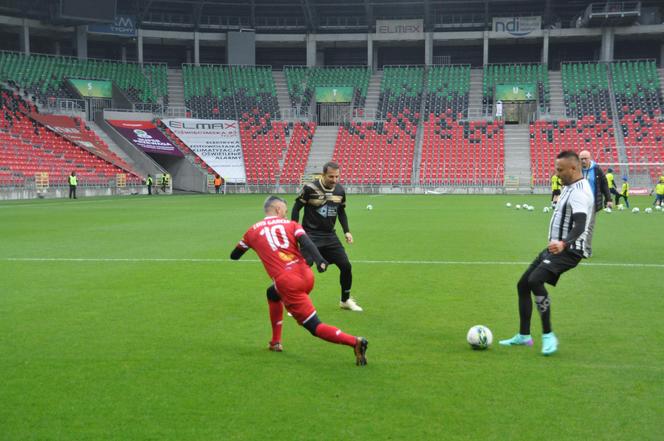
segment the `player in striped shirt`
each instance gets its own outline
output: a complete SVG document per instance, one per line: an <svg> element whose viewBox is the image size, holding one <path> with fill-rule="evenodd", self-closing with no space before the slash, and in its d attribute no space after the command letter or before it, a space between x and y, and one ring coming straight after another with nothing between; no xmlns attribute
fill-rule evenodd
<svg viewBox="0 0 664 441"><path fill-rule="evenodd" d="M550 221L548 240L548 245L535 259L521 277L517 285L520 322L520 332L508 340L501 340L500 344L505 346L524 345L532 346L533 342L530 332L530 324L532 312L532 293L541 318L543 330L542 341L542 354L549 355L557 352L558 340L552 330L550 316L552 306L544 283L555 286L561 274L577 266L581 259L589 257L591 253L589 245L593 231L589 228L594 208L594 197L588 181L583 178L581 163L577 154L572 151L563 151L558 154L555 162L557 175L561 178L564 187Z"/></svg>
<svg viewBox="0 0 664 441"><path fill-rule="evenodd" d="M327 341L352 347L356 357L356 364L360 366L366 365L366 352L368 343L365 338L347 334L335 327L321 322L309 296L314 284L314 278L309 262L315 262L319 272L324 272L328 264L304 230L297 222L285 219L287 208L285 200L275 196L269 196L264 203L264 210L266 217L249 228L230 256L232 260L238 260L250 248L256 252L273 283L267 290L267 295L272 332L272 339L269 344L269 350L281 353L283 349L281 342L283 311L284 307L297 321L313 335Z"/></svg>

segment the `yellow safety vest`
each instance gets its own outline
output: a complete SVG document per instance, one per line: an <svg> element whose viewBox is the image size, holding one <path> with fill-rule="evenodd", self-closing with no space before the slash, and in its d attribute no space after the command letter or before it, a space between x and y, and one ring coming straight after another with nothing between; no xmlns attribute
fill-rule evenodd
<svg viewBox="0 0 664 441"><path fill-rule="evenodd" d="M664 183L660 183L656 185L656 194L660 195L664 195Z"/></svg>
<svg viewBox="0 0 664 441"><path fill-rule="evenodd" d="M615 188L614 176L612 173L608 173L605 175L607 180L609 189L614 188Z"/></svg>
<svg viewBox="0 0 664 441"><path fill-rule="evenodd" d="M71 176L70 174L69 179L69 185L73 186L77 186L77 177L75 176Z"/></svg>
<svg viewBox="0 0 664 441"><path fill-rule="evenodd" d="M557 175L553 175L551 178L551 187L552 191L559 190L561 189L562 185L562 183L560 179Z"/></svg>
<svg viewBox="0 0 664 441"><path fill-rule="evenodd" d="M625 196L628 196L629 194L629 189L630 187L628 183L626 182L625 181L622 185L622 189L621 194Z"/></svg>

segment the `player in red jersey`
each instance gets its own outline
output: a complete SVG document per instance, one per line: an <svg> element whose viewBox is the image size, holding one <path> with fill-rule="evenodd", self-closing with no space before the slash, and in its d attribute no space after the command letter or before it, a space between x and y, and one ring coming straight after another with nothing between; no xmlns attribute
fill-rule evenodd
<svg viewBox="0 0 664 441"><path fill-rule="evenodd" d="M285 219L287 208L286 200L275 196L269 196L264 203L264 210L266 217L249 228L230 256L232 260L238 260L250 248L254 249L274 283L267 290L267 295L272 332L272 339L269 344L269 349L278 352L283 350L281 339L283 312L284 307L295 319L313 335L327 341L353 347L356 358L356 364L361 366L366 365L366 352L368 344L367 339L343 333L337 328L321 322L309 297L314 285L314 277L309 265L314 261L319 272L324 272L328 264L300 225L296 222Z"/></svg>

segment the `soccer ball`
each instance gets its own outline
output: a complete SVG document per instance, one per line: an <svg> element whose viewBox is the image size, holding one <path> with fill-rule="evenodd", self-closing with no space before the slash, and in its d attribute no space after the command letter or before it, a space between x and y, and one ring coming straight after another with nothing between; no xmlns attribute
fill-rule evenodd
<svg viewBox="0 0 664 441"><path fill-rule="evenodd" d="M625 208L623 204L618 204L616 208L620 211L623 211Z"/></svg>
<svg viewBox="0 0 664 441"><path fill-rule="evenodd" d="M638 207L634 207L632 210L632 213L636 213L635 214L640 212L640 209Z"/></svg>
<svg viewBox="0 0 664 441"><path fill-rule="evenodd" d="M475 325L468 330L467 337L467 341L473 349L481 350L486 349L491 345L493 338L492 333L488 327L481 325Z"/></svg>
<svg viewBox="0 0 664 441"><path fill-rule="evenodd" d="M658 205L656 207L655 205L655 210L660 211L662 210L662 207Z"/></svg>
<svg viewBox="0 0 664 441"><path fill-rule="evenodd" d="M507 208L509 208L513 205L509 202L507 202L506 205Z"/></svg>
<svg viewBox="0 0 664 441"><path fill-rule="evenodd" d="M374 208L373 207L370 203L369 205L367 205L366 209L370 211Z"/></svg>
<svg viewBox="0 0 664 441"><path fill-rule="evenodd" d="M543 210L544 213L546 213L550 212L551 208L549 207L544 207Z"/></svg>
<svg viewBox="0 0 664 441"><path fill-rule="evenodd" d="M610 207L605 207L604 210L607 213L611 213L612 211Z"/></svg>
<svg viewBox="0 0 664 441"><path fill-rule="evenodd" d="M648 207L644 209L644 212L648 214L652 213L652 208Z"/></svg>
<svg viewBox="0 0 664 441"><path fill-rule="evenodd" d="M529 211L533 211L534 209L534 207L529 205L528 207L527 205L527 210Z"/></svg>
<svg viewBox="0 0 664 441"><path fill-rule="evenodd" d="M514 207L518 210L521 209L521 205L518 204Z"/></svg>

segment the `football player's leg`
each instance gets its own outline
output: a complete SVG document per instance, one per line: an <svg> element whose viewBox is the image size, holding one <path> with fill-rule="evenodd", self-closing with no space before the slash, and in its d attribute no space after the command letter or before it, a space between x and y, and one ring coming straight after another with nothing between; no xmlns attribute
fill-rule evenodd
<svg viewBox="0 0 664 441"><path fill-rule="evenodd" d="M266 291L269 309L269 313L272 330L272 338L270 342L270 349L277 351L281 351L281 343L283 319L283 305L280 297L274 285L271 285Z"/></svg>
<svg viewBox="0 0 664 441"><path fill-rule="evenodd" d="M341 300L343 303L349 299L352 285L352 266L350 262L343 246L338 240L337 242L326 246L319 249L324 258L330 263L334 264L339 268L340 272Z"/></svg>

